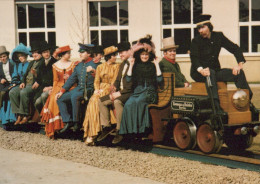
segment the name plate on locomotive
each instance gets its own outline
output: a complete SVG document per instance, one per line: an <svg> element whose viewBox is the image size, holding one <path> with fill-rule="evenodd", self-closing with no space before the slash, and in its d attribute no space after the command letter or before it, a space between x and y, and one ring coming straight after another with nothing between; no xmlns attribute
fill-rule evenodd
<svg viewBox="0 0 260 184"><path fill-rule="evenodd" d="M182 111L186 111L193 112L194 110L194 103L192 102L180 100L172 100L171 105L172 110Z"/></svg>

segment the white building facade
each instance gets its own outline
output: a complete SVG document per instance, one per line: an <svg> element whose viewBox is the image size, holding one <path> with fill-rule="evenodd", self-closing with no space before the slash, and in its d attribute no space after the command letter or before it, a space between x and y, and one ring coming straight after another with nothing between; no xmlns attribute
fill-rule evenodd
<svg viewBox="0 0 260 184"><path fill-rule="evenodd" d="M78 43L90 43L107 46L123 41L134 41L148 34L152 34L156 47L156 52L158 56L162 56L160 50L163 38L173 36L177 45L181 45L177 51L177 59L183 72L189 81L192 81L189 74L190 68L189 48L191 40L197 33L196 26L193 22L193 18L202 13L212 14L211 20L215 31L222 31L232 41L240 46L244 53L247 63L243 66L249 82L260 82L260 76L257 71L260 67L260 0L1 0L1 8L0 15L1 19L0 40L0 45L5 45L10 52L18 43L23 43L28 46L33 40L46 40L52 45L56 45L60 46L69 45L73 48L72 57L77 58ZM221 52L220 59L222 67L231 67L236 65L235 57L223 49Z"/></svg>

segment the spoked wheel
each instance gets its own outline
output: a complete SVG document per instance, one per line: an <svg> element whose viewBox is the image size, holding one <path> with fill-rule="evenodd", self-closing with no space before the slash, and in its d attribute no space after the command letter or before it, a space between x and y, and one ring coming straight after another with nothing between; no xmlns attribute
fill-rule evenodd
<svg viewBox="0 0 260 184"><path fill-rule="evenodd" d="M230 136L225 138L225 142L228 147L232 150L242 151L248 148L252 145L253 141L253 136L251 135L230 135Z"/></svg>
<svg viewBox="0 0 260 184"><path fill-rule="evenodd" d="M178 148L183 149L192 149L195 147L196 143L196 126L188 123L184 121L180 121L178 122L177 122L173 130L173 137L176 144Z"/></svg>
<svg viewBox="0 0 260 184"><path fill-rule="evenodd" d="M219 152L222 146L223 142L222 137L215 131L212 128L209 124L201 124L203 125L199 126L197 133L197 143L201 151L205 153L215 153Z"/></svg>

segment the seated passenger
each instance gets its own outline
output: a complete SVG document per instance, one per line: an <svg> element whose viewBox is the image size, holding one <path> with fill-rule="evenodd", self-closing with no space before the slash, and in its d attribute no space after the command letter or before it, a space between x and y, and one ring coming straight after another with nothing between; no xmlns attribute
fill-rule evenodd
<svg viewBox="0 0 260 184"><path fill-rule="evenodd" d="M160 68L163 73L166 72L174 73L175 75L175 87L177 88L184 87L188 87L189 85L189 84L185 77L181 72L181 70L179 64L175 61L176 57L176 49L180 46L176 45L175 44L174 39L173 37L170 37L163 39L163 48L160 50L163 51L164 57L160 62L160 64L159 62Z"/></svg>
<svg viewBox="0 0 260 184"><path fill-rule="evenodd" d="M206 79L209 77L211 81L214 104L217 113L224 113L220 106L220 103L218 93L217 81L230 82L234 82L237 88L245 89L249 89L249 98L252 98L253 94L247 82L243 69L243 64L246 62L242 52L239 46L226 38L222 32L217 32L213 31L213 26L210 21L211 15L201 15L196 17L194 22L197 24L197 29L200 34L194 37L191 43L190 57L191 59L191 77L197 82L205 82L206 84L207 91L209 91L209 86ZM238 65L231 69L225 68L221 68L220 63L218 58L220 51L222 47L226 49L234 55L237 61Z"/></svg>
<svg viewBox="0 0 260 184"><path fill-rule="evenodd" d="M130 43L128 42L122 42L118 44L118 51L122 62L120 65L116 80L113 85L113 92L110 94L100 98L99 104L100 114L100 121L102 126L103 126L102 130L102 134L98 137L97 141L101 141L106 138L111 131L113 131L110 120L110 116L109 110L112 105L113 105L115 110L116 116L116 135L111 143L115 144L119 143L122 139L122 135L119 135L120 124L121 122L123 110L124 105L130 96L132 92L132 83L126 81L126 75L129 68L129 62L128 60L131 54L130 49Z"/></svg>
<svg viewBox="0 0 260 184"><path fill-rule="evenodd" d="M136 134L145 132L147 128L151 127L150 122L148 104L152 104L157 103L157 90L158 84L162 83L163 79L161 71L159 65L159 59L155 60L155 56L154 45L151 40L151 36L140 39L136 45L142 44L145 46L134 53L134 58L130 60L130 65L129 69L127 73L127 80L128 82L132 81L134 92L127 101L124 106L121 124L119 134L130 134L134 133Z"/></svg>
<svg viewBox="0 0 260 184"><path fill-rule="evenodd" d="M0 46L0 61L1 59L0 66L0 109L2 106L2 100L3 100L6 93L7 92L12 79L12 76L11 78L14 68L14 63L9 58L9 51L7 51L5 46Z"/></svg>
<svg viewBox="0 0 260 184"><path fill-rule="evenodd" d="M104 49L104 53L106 62L103 63L97 67L95 78L94 85L95 90L93 95L90 99L87 108L85 115L85 118L83 123L84 131L84 135L85 143L88 145L94 145L94 140L98 134L101 130L101 128L98 101L99 103L99 98L109 94L110 92L110 86L115 82L117 75L119 67L119 64L116 64L116 57L118 49L114 46L110 46L110 47Z"/></svg>
<svg viewBox="0 0 260 184"><path fill-rule="evenodd" d="M17 114L12 113L11 103L9 99L9 93L13 93L11 91L19 90L19 86L21 83L23 76L26 71L29 64L29 63L27 60L28 55L30 55L30 49L23 44L21 42L12 52L11 54L12 60L16 63L14 67L14 71L12 75L12 80L10 85L8 89L9 89L9 91L5 96L5 100L3 101L3 105L1 109L1 114L2 124L8 125L7 126L12 124L17 120L16 115Z"/></svg>
<svg viewBox="0 0 260 184"><path fill-rule="evenodd" d="M26 71L24 75L21 83L17 89L10 92L9 95L11 103L13 113L18 114L18 117L16 123L15 121L15 125L19 124L23 124L27 122L31 119L30 108L30 102L34 103L37 97L36 95L38 91L39 83L39 77L38 79L37 74L39 71L39 64L42 59L42 57L40 53L39 52L41 48L41 42L33 42L31 46L31 50L32 54L34 60L30 62Z"/></svg>
<svg viewBox="0 0 260 184"><path fill-rule="evenodd" d="M58 100L57 101L62 119L65 124L64 128L59 132L61 133L65 132L74 125L74 132L78 126L79 120L79 99L83 97L85 88L92 91L91 87L88 88L88 86L93 86L90 84L94 82L94 78L91 74L96 68L99 65L93 62L93 49L94 45L90 44L79 44L79 48L80 58L82 60L75 63L76 66L72 74L62 87L60 91L57 95ZM68 90L77 83L77 87L70 91Z"/></svg>
<svg viewBox="0 0 260 184"><path fill-rule="evenodd" d="M66 46L58 48L56 53L60 59L60 60L55 63L52 65L53 75L53 87L51 91L49 91L49 96L45 104L41 113L42 119L41 117L41 122L45 122L45 129L46 135L50 138L54 138L54 134L63 128L64 128L63 122L61 118L59 108L57 102L56 95L61 89L64 84L72 73L74 69L75 65L74 63L70 61L71 53L71 49L69 46ZM74 88L73 86L70 90Z"/></svg>
<svg viewBox="0 0 260 184"><path fill-rule="evenodd" d="M40 69L38 76L39 78L39 84L41 89L39 89L38 93L40 93L36 96L39 96L36 101L35 103L35 107L39 113L40 114L45 103L49 95L49 92L52 90L53 86L53 74L52 65L58 60L55 58L56 57L56 53L55 53L55 57L51 55L51 46L45 41L44 41L41 46L41 50L40 53L41 53L44 60L42 60L39 67Z"/></svg>

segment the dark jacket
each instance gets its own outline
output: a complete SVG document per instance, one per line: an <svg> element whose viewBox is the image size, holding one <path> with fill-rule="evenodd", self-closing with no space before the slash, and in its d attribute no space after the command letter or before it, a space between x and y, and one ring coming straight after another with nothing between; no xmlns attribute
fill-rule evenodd
<svg viewBox="0 0 260 184"><path fill-rule="evenodd" d="M159 65L162 72L163 73L167 72L174 73L175 75L175 87L184 87L184 83L188 83L188 82L185 77L181 72L181 70L178 63L176 62L175 64L171 63L164 58L160 61Z"/></svg>
<svg viewBox="0 0 260 184"><path fill-rule="evenodd" d="M221 68L220 64L219 59L218 59L221 48L223 47L234 55L238 63L241 62L245 62L245 60L242 52L240 48L237 44L235 44L227 38L226 38L222 32L214 32L214 30L211 34L211 39L203 38L199 35L197 36L192 40L190 52L191 62L191 76L193 76L193 74L197 72L197 68L200 67L206 68L207 67L216 71L220 70Z"/></svg>
<svg viewBox="0 0 260 184"><path fill-rule="evenodd" d="M3 63L1 61L0 66L0 81L3 79L5 79L7 82L3 84L0 83L0 89L1 91L5 91L8 90L10 83L8 82L4 73L3 67ZM9 59L9 71L11 78L14 70L14 65Z"/></svg>
<svg viewBox="0 0 260 184"><path fill-rule="evenodd" d="M32 67L35 62L40 62L36 68L35 67L36 73L38 75L34 76L33 81L33 83L36 82L39 84L40 84L40 79L38 74L40 73L40 67L39 67L41 62L43 62L41 61L45 59L41 58L40 59L36 61L37 60L34 60L30 62L26 71L23 77L22 82L23 83L27 84L26 83L26 79L29 73L30 72L31 72Z"/></svg>
<svg viewBox="0 0 260 184"><path fill-rule="evenodd" d="M34 75L33 79L33 83L31 84L34 84L36 82L39 84L41 83L40 74L39 76L40 72L40 69L41 71L40 66L41 62L45 60L41 57L38 61L34 60L30 62L26 71L23 77L22 82L23 84L24 82L26 86L26 79L29 73L30 72L31 72L32 67L35 62L39 62L39 63L35 69L36 71L36 75ZM37 98L41 95L43 88L44 87L40 85L39 86L36 90L35 88L33 99L33 102L35 102Z"/></svg>
<svg viewBox="0 0 260 184"><path fill-rule="evenodd" d="M57 60L53 57L52 56L49 62L46 67L45 61L44 59L40 61L39 68L38 79L39 77L39 85L43 87L43 88L45 87L52 86L53 84L53 73L52 66Z"/></svg>
<svg viewBox="0 0 260 184"><path fill-rule="evenodd" d="M116 99L118 99L123 103L125 103L132 93L132 82L127 82L126 78L128 69L129 69L129 64L127 60L125 61L123 61L120 65L118 74L115 82L114 83L115 88L116 86L116 91L119 91L121 94L121 96ZM123 89L121 90L120 88L121 80L123 77ZM124 69L125 65L127 65L127 67L124 73L123 75L122 73Z"/></svg>

